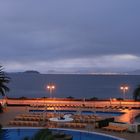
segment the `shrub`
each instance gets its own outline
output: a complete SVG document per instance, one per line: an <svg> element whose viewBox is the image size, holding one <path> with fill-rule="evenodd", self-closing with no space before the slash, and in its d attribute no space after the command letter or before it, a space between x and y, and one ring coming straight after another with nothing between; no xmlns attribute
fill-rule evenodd
<svg viewBox="0 0 140 140"><path fill-rule="evenodd" d="M98 127L100 128L105 127L109 125L109 122L114 122L114 118L106 118L108 119L98 121Z"/></svg>
<svg viewBox="0 0 140 140"><path fill-rule="evenodd" d="M0 105L0 113L4 112L3 111L3 108L1 104Z"/></svg>

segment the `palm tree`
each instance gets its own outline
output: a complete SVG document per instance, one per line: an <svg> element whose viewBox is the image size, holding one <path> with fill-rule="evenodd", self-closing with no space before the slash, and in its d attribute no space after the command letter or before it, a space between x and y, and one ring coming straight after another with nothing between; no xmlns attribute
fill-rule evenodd
<svg viewBox="0 0 140 140"><path fill-rule="evenodd" d="M136 101L140 100L140 85L138 85L138 86L134 91L133 95L133 99Z"/></svg>
<svg viewBox="0 0 140 140"><path fill-rule="evenodd" d="M2 140L2 125L0 123L0 140Z"/></svg>
<svg viewBox="0 0 140 140"><path fill-rule="evenodd" d="M2 129L2 125L0 123L0 140L4 140L2 139L8 140L9 139L8 130L9 129L4 129L6 130Z"/></svg>
<svg viewBox="0 0 140 140"><path fill-rule="evenodd" d="M2 66L0 66L0 94L3 96L5 96L5 92L9 91L9 88L5 85L8 83L9 83L10 78L6 76L4 71L3 70Z"/></svg>

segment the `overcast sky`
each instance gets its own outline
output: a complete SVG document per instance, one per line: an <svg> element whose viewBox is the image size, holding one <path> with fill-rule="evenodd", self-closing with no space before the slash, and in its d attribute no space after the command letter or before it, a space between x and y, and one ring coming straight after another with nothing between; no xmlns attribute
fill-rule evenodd
<svg viewBox="0 0 140 140"><path fill-rule="evenodd" d="M1 0L0 3L0 64L4 66L5 70L10 72L29 70L37 70L43 73L47 73L49 71L63 71L67 72L88 71L96 72L111 71L115 72L120 71L129 71L137 69L140 69L140 0Z"/></svg>

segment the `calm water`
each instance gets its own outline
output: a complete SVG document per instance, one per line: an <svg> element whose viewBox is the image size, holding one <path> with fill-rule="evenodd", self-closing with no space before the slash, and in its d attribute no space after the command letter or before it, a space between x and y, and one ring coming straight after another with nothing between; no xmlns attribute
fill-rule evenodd
<svg viewBox="0 0 140 140"><path fill-rule="evenodd" d="M19 97L23 96L30 97L48 97L50 96L49 92L45 89L45 86L50 82L52 82L56 84L56 89L53 93L53 97L65 97L72 96L78 98L87 98L96 97L100 98L119 97L123 97L121 92L119 88L122 83L124 83L128 84L130 88L126 95L127 99L132 97L133 90L140 84L140 76L128 75L100 75L60 75L34 74L20 73L18 74L12 74L8 75L11 77L11 82L9 83L10 91L8 94L9 97Z"/></svg>
<svg viewBox="0 0 140 140"><path fill-rule="evenodd" d="M2 140L23 140L24 137L29 136L31 137L39 130L35 129L9 129L9 130L7 129L3 135L3 136ZM111 137L95 134L87 133L76 131L78 132L74 131L71 131L57 130L58 133L58 131L60 132L64 132L65 134L69 134L73 136L73 140L94 140L92 139L97 140L120 140L117 138Z"/></svg>

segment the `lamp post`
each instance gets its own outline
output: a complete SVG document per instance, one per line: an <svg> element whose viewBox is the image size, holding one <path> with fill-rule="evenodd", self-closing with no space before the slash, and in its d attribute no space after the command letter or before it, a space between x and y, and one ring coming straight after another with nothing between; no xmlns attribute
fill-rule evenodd
<svg viewBox="0 0 140 140"><path fill-rule="evenodd" d="M55 91L55 85L53 84L49 84L48 83L47 88L50 94L50 98L52 98L52 93L54 89Z"/></svg>
<svg viewBox="0 0 140 140"><path fill-rule="evenodd" d="M122 85L121 84L120 89L123 93L123 100L125 100L125 95L129 88L127 85Z"/></svg>

